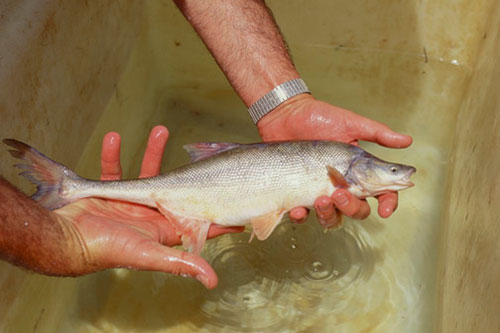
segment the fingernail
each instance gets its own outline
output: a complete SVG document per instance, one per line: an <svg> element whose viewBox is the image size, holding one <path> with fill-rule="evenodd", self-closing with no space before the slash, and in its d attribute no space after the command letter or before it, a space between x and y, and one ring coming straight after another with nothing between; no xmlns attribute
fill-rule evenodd
<svg viewBox="0 0 500 333"><path fill-rule="evenodd" d="M324 212L328 212L330 207L329 205L321 205L319 206L318 207L319 211Z"/></svg>
<svg viewBox="0 0 500 333"><path fill-rule="evenodd" d="M334 199L333 200L337 206L346 206L348 203L349 202L347 196L342 192L338 192L340 193L335 193L332 199Z"/></svg>
<svg viewBox="0 0 500 333"><path fill-rule="evenodd" d="M161 129L157 129L155 133L153 133L153 135L154 139L158 139L159 138L163 135L163 131Z"/></svg>
<svg viewBox="0 0 500 333"><path fill-rule="evenodd" d="M393 209L389 207L385 207L387 208L383 209L385 217L386 217L390 216L393 212Z"/></svg>
<svg viewBox="0 0 500 333"><path fill-rule="evenodd" d="M108 141L110 145L114 145L119 139L120 141L120 135L116 132L110 132L106 135L109 141Z"/></svg>

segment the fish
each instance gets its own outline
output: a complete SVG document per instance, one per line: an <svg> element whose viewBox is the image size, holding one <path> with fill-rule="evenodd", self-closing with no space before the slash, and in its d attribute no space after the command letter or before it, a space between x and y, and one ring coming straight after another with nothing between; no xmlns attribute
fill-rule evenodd
<svg viewBox="0 0 500 333"><path fill-rule="evenodd" d="M414 185L409 179L416 171L416 167L383 161L357 146L333 141L290 141L247 144L203 142L184 146L190 157L190 163L155 177L128 180L102 181L85 179L63 165L52 160L28 145L14 139L4 139L3 142L14 149L9 151L13 157L21 159L24 163L14 165L22 170L20 174L36 185L38 190L31 197L47 209L54 210L83 198L95 197L125 201L144 205L158 209L181 236L183 246L187 251L199 254L203 248L211 224L222 226L242 226L250 223L253 228L252 235L261 240L267 239L288 211L297 206L312 207L316 198L323 195L331 195L337 188L345 188L358 198L377 196L387 192L404 190Z"/></svg>

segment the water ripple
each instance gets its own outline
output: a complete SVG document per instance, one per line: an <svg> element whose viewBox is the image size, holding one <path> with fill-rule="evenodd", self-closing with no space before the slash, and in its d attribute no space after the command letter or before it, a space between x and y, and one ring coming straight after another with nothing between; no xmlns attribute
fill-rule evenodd
<svg viewBox="0 0 500 333"><path fill-rule="evenodd" d="M197 326L210 330L229 331L265 331L295 329L312 325L311 318L339 313L350 307L354 297L358 297L356 290L358 284L369 279L373 272L376 258L375 250L370 246L366 232L357 224L347 223L341 228L325 233L317 223L311 222L301 225L296 225L286 222L282 223L266 241L255 240L249 244L249 232L220 238L218 241L209 243L204 254L219 276L219 286L213 291L204 291L204 301L201 307L202 320Z"/></svg>

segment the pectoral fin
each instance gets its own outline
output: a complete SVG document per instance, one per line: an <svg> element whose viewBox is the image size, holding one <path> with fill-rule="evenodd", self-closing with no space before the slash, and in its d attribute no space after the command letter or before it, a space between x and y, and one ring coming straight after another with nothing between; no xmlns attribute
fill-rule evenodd
<svg viewBox="0 0 500 333"><path fill-rule="evenodd" d="M343 176L339 171L334 168L330 166L327 166L328 174L333 185L337 188L349 188L349 185Z"/></svg>
<svg viewBox="0 0 500 333"><path fill-rule="evenodd" d="M160 203L156 202L158 210L165 216L171 226L181 235L182 245L187 251L199 255L203 248L208 235L209 227L210 229L211 222L207 220L194 219L175 214L170 211Z"/></svg>
<svg viewBox="0 0 500 333"><path fill-rule="evenodd" d="M253 231L250 242L254 235L260 240L266 240L272 232L280 222L285 212L284 210L281 210L273 212L251 219L251 222L253 227Z"/></svg>

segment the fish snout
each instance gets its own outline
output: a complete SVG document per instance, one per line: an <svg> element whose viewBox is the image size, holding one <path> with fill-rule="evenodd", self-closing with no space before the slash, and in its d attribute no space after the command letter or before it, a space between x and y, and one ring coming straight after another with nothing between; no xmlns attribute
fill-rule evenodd
<svg viewBox="0 0 500 333"><path fill-rule="evenodd" d="M402 183L407 186L410 187L414 186L414 183L410 180L411 176L417 172L417 169L414 167L410 167L412 166L408 167L408 170L402 180Z"/></svg>

